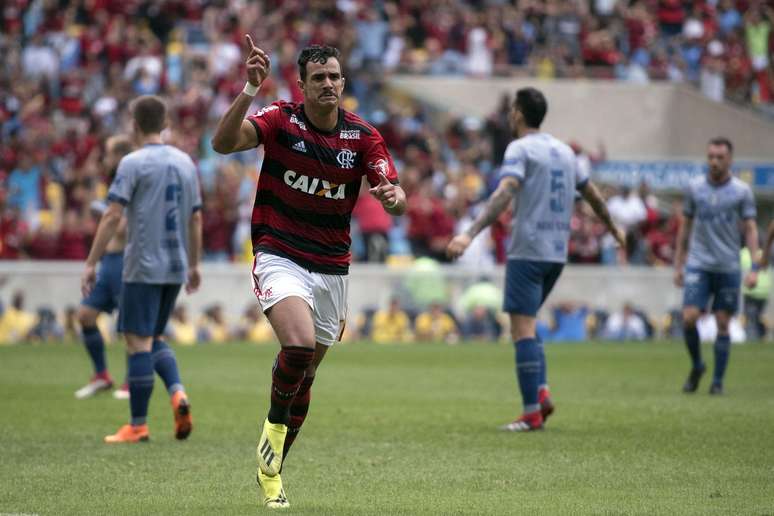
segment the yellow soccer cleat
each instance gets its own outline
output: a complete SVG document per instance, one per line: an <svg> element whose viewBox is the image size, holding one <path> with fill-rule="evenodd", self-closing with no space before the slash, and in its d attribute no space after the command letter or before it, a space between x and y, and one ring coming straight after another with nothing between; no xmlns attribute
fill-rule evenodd
<svg viewBox="0 0 774 516"><path fill-rule="evenodd" d="M284 491L280 474L272 476L264 475L260 468L257 470L257 477L256 479L264 494L263 502L266 507L272 509L284 509L290 506Z"/></svg>
<svg viewBox="0 0 774 516"><path fill-rule="evenodd" d="M257 448L257 457L260 470L267 476L274 476L279 474L282 465L284 444L287 431L287 426L283 424L276 424L270 423L267 419L264 423L262 433Z"/></svg>

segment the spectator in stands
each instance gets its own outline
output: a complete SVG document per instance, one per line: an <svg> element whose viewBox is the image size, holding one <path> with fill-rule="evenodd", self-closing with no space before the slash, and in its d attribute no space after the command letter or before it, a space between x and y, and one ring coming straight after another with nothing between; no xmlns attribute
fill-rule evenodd
<svg viewBox="0 0 774 516"><path fill-rule="evenodd" d="M274 333L268 321L256 304L250 304L245 310L236 332L236 336L240 339L255 343L265 343L274 341L275 337Z"/></svg>
<svg viewBox="0 0 774 516"><path fill-rule="evenodd" d="M397 297L393 297L390 301L389 306L387 310L380 310L375 313L372 320L371 331L371 339L377 343L403 343L410 342L413 338L411 330L411 322L407 314L401 308L400 301Z"/></svg>
<svg viewBox="0 0 774 516"><path fill-rule="evenodd" d="M197 328L189 319L185 305L177 305L174 310L171 316L166 333L167 333L170 339L179 344L186 345L192 345L196 343L197 339Z"/></svg>
<svg viewBox="0 0 774 516"><path fill-rule="evenodd" d="M466 340L483 340L494 341L498 340L501 332L501 327L496 318L495 314L484 306L479 305L475 307L466 315L461 327L462 337Z"/></svg>
<svg viewBox="0 0 774 516"><path fill-rule="evenodd" d="M445 311L443 306L439 303L432 303L428 310L419 314L415 321L415 334L417 341L440 341L448 343L455 343L460 339L455 320Z"/></svg>
<svg viewBox="0 0 774 516"><path fill-rule="evenodd" d="M587 318L589 314L588 308L584 305L566 301L557 303L552 309L553 319L553 328L546 332L538 330L539 336L545 341L576 342L581 342L586 340L587 334Z"/></svg>
<svg viewBox="0 0 774 516"><path fill-rule="evenodd" d="M446 262L445 247L453 235L455 224L451 216L446 210L442 201L434 191L431 179L426 179L420 185L418 191L409 197L407 214L408 222L408 237L411 243L412 253L417 257L430 257L436 260Z"/></svg>
<svg viewBox="0 0 774 516"><path fill-rule="evenodd" d="M771 273L769 268L759 270L755 287L751 288L745 284L742 286L743 306L743 312L745 320L745 324L744 328L748 340L755 341L761 340L765 338L767 334L767 328L764 320L766 307L771 286ZM741 250L740 259L742 277L750 271L752 267L752 262L749 251L746 247ZM759 251L759 255L756 259L756 263L759 262L762 251Z"/></svg>
<svg viewBox="0 0 774 516"><path fill-rule="evenodd" d="M603 333L604 339L619 341L630 341L634 340L639 341L647 339L647 330L645 321L635 310L631 303L625 303L621 311L611 314L607 319Z"/></svg>
<svg viewBox="0 0 774 516"><path fill-rule="evenodd" d="M216 303L205 310L199 321L197 335L198 342L216 343L221 344L227 342L230 336L229 328L223 310L222 305Z"/></svg>
<svg viewBox="0 0 774 516"><path fill-rule="evenodd" d="M75 341L81 337L80 325L77 316L77 307L70 305L65 308L63 322L63 326L64 334L63 338L67 341Z"/></svg>
<svg viewBox="0 0 774 516"><path fill-rule="evenodd" d="M627 185L622 185L619 190L619 193L608 200L607 205L609 211L612 219L617 225L626 231L627 239L627 244L626 255L631 256L634 252L637 245L640 234L639 227L647 218L647 210L644 202L637 192Z"/></svg>
<svg viewBox="0 0 774 516"><path fill-rule="evenodd" d="M367 192L368 188L367 182L363 182L360 194L352 214L357 222L360 233L362 235L365 254L364 261L382 263L386 260L389 248L388 234L392 227L392 218L382 207L379 201Z"/></svg>
<svg viewBox="0 0 774 516"><path fill-rule="evenodd" d="M0 344L8 344L20 342L28 338L30 331L34 327L36 320L35 315L25 310L25 294L21 291L17 291L13 293L11 304L5 310L0 318Z"/></svg>
<svg viewBox="0 0 774 516"><path fill-rule="evenodd" d="M53 310L47 307L40 307L37 312L37 319L34 325L29 332L29 339L33 341L47 342L56 341L61 341L64 335L64 329L57 320Z"/></svg>
<svg viewBox="0 0 774 516"><path fill-rule="evenodd" d="M86 259L89 250L90 236L87 234L87 230L78 214L75 210L68 210L65 214L61 232L59 236L57 258L67 260L77 260L82 261Z"/></svg>

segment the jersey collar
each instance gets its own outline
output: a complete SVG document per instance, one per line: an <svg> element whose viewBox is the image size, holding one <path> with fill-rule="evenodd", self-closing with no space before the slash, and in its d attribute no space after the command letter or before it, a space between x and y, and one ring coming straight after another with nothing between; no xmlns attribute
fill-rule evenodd
<svg viewBox="0 0 774 516"><path fill-rule="evenodd" d="M307 118L305 112L304 105L303 103L300 105L301 109L301 115L305 123L309 125L314 131L326 135L334 135L340 131L344 121L344 111L342 108L338 108L338 114L337 123L335 127L330 131L321 129L317 127Z"/></svg>

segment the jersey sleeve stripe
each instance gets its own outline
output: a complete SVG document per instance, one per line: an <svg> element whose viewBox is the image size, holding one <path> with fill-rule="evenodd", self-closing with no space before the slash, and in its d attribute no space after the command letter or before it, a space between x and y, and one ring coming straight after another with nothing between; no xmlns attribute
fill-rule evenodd
<svg viewBox="0 0 774 516"><path fill-rule="evenodd" d="M107 198L108 203L109 202L115 202L120 204L124 206L128 206L129 202L128 200L113 193L110 193Z"/></svg>
<svg viewBox="0 0 774 516"><path fill-rule="evenodd" d="M511 169L502 168L500 172L500 178L508 176L515 177L520 180L524 180L524 172Z"/></svg>
<svg viewBox="0 0 774 516"><path fill-rule="evenodd" d="M251 118L247 118L247 119L253 126L256 132L259 144L259 145L264 142L263 137L261 129L259 125L255 120Z"/></svg>

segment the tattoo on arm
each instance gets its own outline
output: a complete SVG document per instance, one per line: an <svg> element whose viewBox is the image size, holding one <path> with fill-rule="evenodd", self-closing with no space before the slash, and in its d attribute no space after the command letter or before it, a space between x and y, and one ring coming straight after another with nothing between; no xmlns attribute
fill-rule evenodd
<svg viewBox="0 0 774 516"><path fill-rule="evenodd" d="M486 206L466 232L467 235L472 239L485 228L492 224L506 208L518 190L520 183L514 178L509 178L503 180L487 202Z"/></svg>

